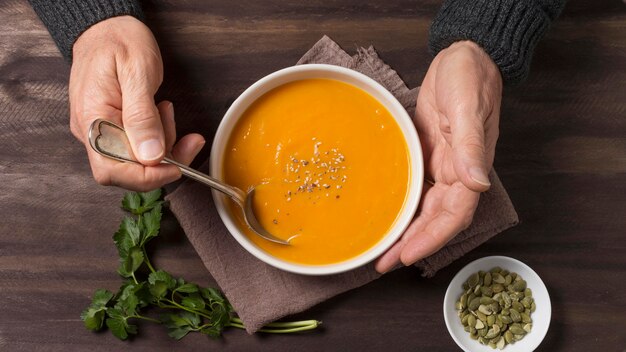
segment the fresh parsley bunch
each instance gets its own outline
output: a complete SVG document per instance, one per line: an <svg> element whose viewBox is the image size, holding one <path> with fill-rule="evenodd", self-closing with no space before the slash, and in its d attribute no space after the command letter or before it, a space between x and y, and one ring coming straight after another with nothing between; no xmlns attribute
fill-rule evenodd
<svg viewBox="0 0 626 352"><path fill-rule="evenodd" d="M87 329L97 332L106 326L117 338L124 340L137 333L137 325L131 324L134 319L144 320L165 325L171 338L180 339L194 331L213 337L219 337L223 329L229 327L244 329L245 327L221 292L213 288L206 288L187 282L182 278L174 278L168 272L154 268L147 255L145 247L148 242L159 235L163 203L160 189L145 193L127 193L122 200L122 208L132 214L123 219L118 230L113 237L120 259L119 274L125 279L116 294L102 288L96 291L89 307L82 312L81 317ZM288 333L315 329L321 322L314 320L293 322L277 322L269 324L259 331L273 333ZM155 307L163 311L159 320L143 315L144 310Z"/></svg>

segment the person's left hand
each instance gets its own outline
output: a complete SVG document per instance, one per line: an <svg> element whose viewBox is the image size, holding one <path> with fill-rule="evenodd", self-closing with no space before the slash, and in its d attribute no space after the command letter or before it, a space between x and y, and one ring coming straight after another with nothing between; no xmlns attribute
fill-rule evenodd
<svg viewBox="0 0 626 352"><path fill-rule="evenodd" d="M434 181L432 185L425 181L420 208L415 219L398 242L376 261L376 270L382 273L387 272L401 262L405 265L409 265L436 252L455 236L470 225L478 202L480 193L490 188L488 173L493 162L497 138L502 90L502 79L498 68L488 55L475 43L468 41L460 41L439 52L430 66L419 92L414 120L423 149L426 179Z"/></svg>

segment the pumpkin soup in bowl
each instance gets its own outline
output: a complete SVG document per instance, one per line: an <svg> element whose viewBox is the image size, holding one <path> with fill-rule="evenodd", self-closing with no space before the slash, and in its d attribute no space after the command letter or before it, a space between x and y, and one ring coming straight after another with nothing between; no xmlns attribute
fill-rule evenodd
<svg viewBox="0 0 626 352"><path fill-rule="evenodd" d="M248 229L237 206L223 196L214 194L218 210L228 229L245 248L260 259L284 270L306 274L330 274L352 269L374 259L397 240L412 218L421 192L422 160L416 133L406 112L389 92L367 77L350 70L328 65L305 65L286 69L269 76L249 88L232 106L218 130L212 152L211 173L229 184L244 190L255 187L254 210L263 227L277 237L291 241L288 246L265 241ZM382 99L371 92L380 93Z"/></svg>

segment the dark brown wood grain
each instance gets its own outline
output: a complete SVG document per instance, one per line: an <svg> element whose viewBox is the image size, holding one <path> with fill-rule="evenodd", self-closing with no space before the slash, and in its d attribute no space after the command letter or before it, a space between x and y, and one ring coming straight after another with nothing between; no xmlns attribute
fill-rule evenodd
<svg viewBox="0 0 626 352"><path fill-rule="evenodd" d="M140 323L141 334L131 342L119 342L109 334L93 334L84 329L78 317L95 288L117 288L116 253L111 238L123 213L118 208L123 190L98 186L92 179L82 144L73 139L68 127L67 84L69 68L26 1L3 1L0 13L0 351L118 351L132 348L137 351L174 350L279 351L452 351L458 349L446 331L441 306L446 286L460 267L477 258L495 254L516 257L536 270L547 285L553 302L552 324L540 351L622 351L626 349L626 125L626 5L621 1L572 1L536 50L531 75L524 85L505 89L495 166L520 215L521 224L489 241L428 280L413 268L394 272L364 287L335 298L293 318L317 318L325 322L321 330L295 336L248 335L241 331L228 331L220 341L192 335L176 343L160 327ZM439 6L439 1L252 1L197 1L147 1L147 21L156 35L164 57L166 76L158 97L174 100L180 133L199 131L210 140L224 111L242 91L260 77L293 63L325 33L350 52L358 46L374 45L383 59L399 72L411 88L420 84L430 60L426 45L428 27ZM154 254L156 264L192 281L210 285L211 278L170 215Z"/></svg>

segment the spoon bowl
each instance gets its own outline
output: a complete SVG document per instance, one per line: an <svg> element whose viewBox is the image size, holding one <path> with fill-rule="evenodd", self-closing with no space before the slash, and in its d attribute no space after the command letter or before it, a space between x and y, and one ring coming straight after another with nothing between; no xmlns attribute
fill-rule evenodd
<svg viewBox="0 0 626 352"><path fill-rule="evenodd" d="M245 222L252 231L266 240L283 245L289 245L289 241L293 236L286 240L283 240L273 235L266 230L256 218L253 207L254 187L245 192L238 188L234 187L169 158L164 158L161 163L174 165L178 167L182 174L194 180L204 184L229 196L242 210ZM109 121L101 119L97 119L90 125L88 137L90 145L96 152L108 158L123 162L135 163L139 164L132 151L129 141L123 128Z"/></svg>

